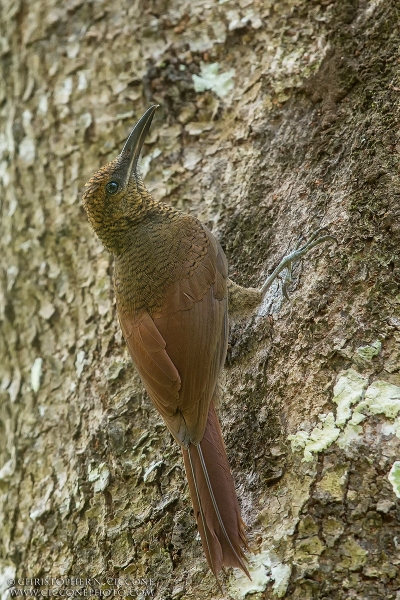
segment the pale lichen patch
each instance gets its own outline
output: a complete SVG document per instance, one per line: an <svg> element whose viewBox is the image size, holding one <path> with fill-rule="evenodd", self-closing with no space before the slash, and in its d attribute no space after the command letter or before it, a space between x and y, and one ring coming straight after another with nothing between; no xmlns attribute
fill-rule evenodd
<svg viewBox="0 0 400 600"><path fill-rule="evenodd" d="M291 573L291 566L288 564L284 564L278 561L274 564L271 564L271 576L274 582L273 587L273 591L279 599L285 595L288 586Z"/></svg>
<svg viewBox="0 0 400 600"><path fill-rule="evenodd" d="M94 492L99 492L105 490L109 484L110 478L110 471L106 463L101 463L97 466L93 467L89 464L88 473L88 480L95 483L93 488Z"/></svg>
<svg viewBox="0 0 400 600"><path fill-rule="evenodd" d="M53 315L56 309L55 308L53 304L47 301L44 301L39 311L39 315L45 320L49 320Z"/></svg>
<svg viewBox="0 0 400 600"><path fill-rule="evenodd" d="M310 434L302 430L293 435L288 436L293 452L304 451L304 461L312 461L312 455L325 449L337 440L338 447L347 450L362 438L363 429L360 424L369 416L381 414L391 419L395 419L400 411L400 387L385 381L378 380L368 386L368 379L352 369L348 369L339 374L333 391L333 400L337 405L336 419L332 412L327 415L318 415L322 424L313 429ZM400 417L392 424L383 424L382 429L383 435L395 434L400 439Z"/></svg>
<svg viewBox="0 0 400 600"><path fill-rule="evenodd" d="M357 403L362 399L363 393L368 384L368 380L353 369L349 369L339 374L333 390L333 402L337 403L336 426L343 426L351 416L351 406Z"/></svg>
<svg viewBox="0 0 400 600"><path fill-rule="evenodd" d="M2 467L0 470L0 481L7 481L14 474L16 466L15 451L15 449L13 449L13 457L6 462Z"/></svg>
<svg viewBox="0 0 400 600"><path fill-rule="evenodd" d="M36 150L35 145L33 140L27 137L25 137L21 142L19 148L19 154L20 158L24 161L27 166L30 166L34 164L36 155Z"/></svg>
<svg viewBox="0 0 400 600"><path fill-rule="evenodd" d="M251 581L243 574L236 576L229 588L230 591L234 598L241 600L253 594L265 591L267 585L270 581L274 582L272 587L274 595L280 598L285 595L291 574L291 566L287 564L282 563L273 552L266 550L256 555L251 557L249 561L249 570L251 577Z"/></svg>
<svg viewBox="0 0 400 600"><path fill-rule="evenodd" d="M76 371L78 378L80 378L82 374L84 367L86 363L85 357L86 355L85 351L81 350L77 353L75 364Z"/></svg>
<svg viewBox="0 0 400 600"><path fill-rule="evenodd" d="M329 447L340 435L340 429L335 424L335 419L333 413L328 413L328 415L318 415L321 423L312 430L310 435L303 431L301 431L296 434L288 436L288 438L291 442L293 451L304 449L304 461L309 462L313 460L313 455Z"/></svg>
<svg viewBox="0 0 400 600"><path fill-rule="evenodd" d="M358 356L361 360L365 362L369 362L375 357L380 354L382 348L382 344L380 340L376 340L373 344L364 346L360 346L356 351L356 356Z"/></svg>
<svg viewBox="0 0 400 600"><path fill-rule="evenodd" d="M230 591L236 599L240 599L245 598L247 595L262 592L266 589L267 584L271 581L270 572L268 568L268 552L262 552L250 558L248 566L251 577L251 581L243 574L238 575L230 587Z"/></svg>
<svg viewBox="0 0 400 600"><path fill-rule="evenodd" d="M54 100L56 104L64 105L68 104L73 88L73 82L72 77L68 77L63 81L59 84L56 88L54 95Z"/></svg>
<svg viewBox="0 0 400 600"><path fill-rule="evenodd" d="M354 423L352 419L346 426L343 432L340 436L338 440L338 446L342 449L349 449L351 445L357 442L361 437L363 430L362 426Z"/></svg>
<svg viewBox="0 0 400 600"><path fill-rule="evenodd" d="M400 416L393 421L393 423L384 423L381 430L383 435L387 436L391 435L395 435L396 437L400 439Z"/></svg>
<svg viewBox="0 0 400 600"><path fill-rule="evenodd" d="M400 498L400 461L395 461L392 466L389 473L388 478L390 482L392 485L395 495L399 498Z"/></svg>
<svg viewBox="0 0 400 600"><path fill-rule="evenodd" d="M196 75L192 75L195 91L198 92L202 92L206 90L210 90L217 94L220 98L226 96L233 88L233 78L235 74L235 70L231 69L228 71L219 73L219 63L206 64L202 63L201 68L200 76Z"/></svg>
<svg viewBox="0 0 400 600"><path fill-rule="evenodd" d="M400 387L386 382L387 381L374 381L368 388L365 395L365 405L367 406L369 414L384 414L386 417L394 419L398 414L400 410Z"/></svg>
<svg viewBox="0 0 400 600"><path fill-rule="evenodd" d="M36 358L31 368L31 387L34 392L37 393L40 388L42 373L43 359L39 357L37 358Z"/></svg>

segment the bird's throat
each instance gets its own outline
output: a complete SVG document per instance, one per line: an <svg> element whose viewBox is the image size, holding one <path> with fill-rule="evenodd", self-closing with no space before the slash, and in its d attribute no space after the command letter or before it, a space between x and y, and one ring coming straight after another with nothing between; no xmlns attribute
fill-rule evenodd
<svg viewBox="0 0 400 600"><path fill-rule="evenodd" d="M129 229L122 234L121 241L122 251L115 255L114 284L118 309L125 313L135 313L145 310L151 313L157 308L164 297L168 286L175 280L181 258L181 248L178 235L174 231L176 227L174 211L155 203L140 222L133 223Z"/></svg>

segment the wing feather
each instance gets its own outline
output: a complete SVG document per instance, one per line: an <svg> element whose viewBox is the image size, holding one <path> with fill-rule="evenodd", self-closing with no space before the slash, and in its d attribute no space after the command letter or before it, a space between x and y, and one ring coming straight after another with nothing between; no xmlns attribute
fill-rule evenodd
<svg viewBox="0 0 400 600"><path fill-rule="evenodd" d="M137 315L120 315L121 326L132 357L150 397L177 441L185 446L190 442L197 444L204 435L210 403L215 390L220 370L225 359L227 340L227 263L222 249L211 233L205 228L209 244L193 269L193 258L189 256L186 266L190 276L178 278L167 290L164 300L152 316L147 312Z"/></svg>

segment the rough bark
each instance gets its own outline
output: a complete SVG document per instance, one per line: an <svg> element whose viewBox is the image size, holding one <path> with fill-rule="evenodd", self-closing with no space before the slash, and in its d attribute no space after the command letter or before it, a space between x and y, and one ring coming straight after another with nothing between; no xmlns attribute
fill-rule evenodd
<svg viewBox="0 0 400 600"><path fill-rule="evenodd" d="M152 101L161 105L141 166L153 196L198 215L217 235L229 259L231 277L240 284L257 286L298 238L327 223L338 239L338 246L316 247L296 270L289 303L283 301L280 287L274 288L260 314L232 325L221 421L254 556L252 560L253 583L229 572L224 581L227 597L267 599L278 596L293 599L397 598L400 578L400 504L388 475L400 451L400 409L399 220L399 8L397 0L271 1L104 0L99 2L2 0L0 11L0 123L1 226L0 351L1 402L0 407L1 581L5 590L9 577L96 576L107 589L106 577L131 577L136 597L147 587L156 599L204 599L221 595L205 562L191 512L180 452L144 393L129 358L116 321L111 279L112 263L91 231L79 201L84 183L96 169L117 154L136 119ZM192 75L201 74L201 64L219 63L219 74L235 69L224 89L220 78L213 90L195 91Z"/></svg>

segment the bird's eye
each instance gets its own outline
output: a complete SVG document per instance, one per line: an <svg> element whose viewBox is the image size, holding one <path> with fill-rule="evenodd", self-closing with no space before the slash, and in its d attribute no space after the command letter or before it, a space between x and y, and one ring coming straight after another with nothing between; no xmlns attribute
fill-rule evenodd
<svg viewBox="0 0 400 600"><path fill-rule="evenodd" d="M106 185L106 191L110 194L115 194L118 190L119 188L119 184L113 180Z"/></svg>

